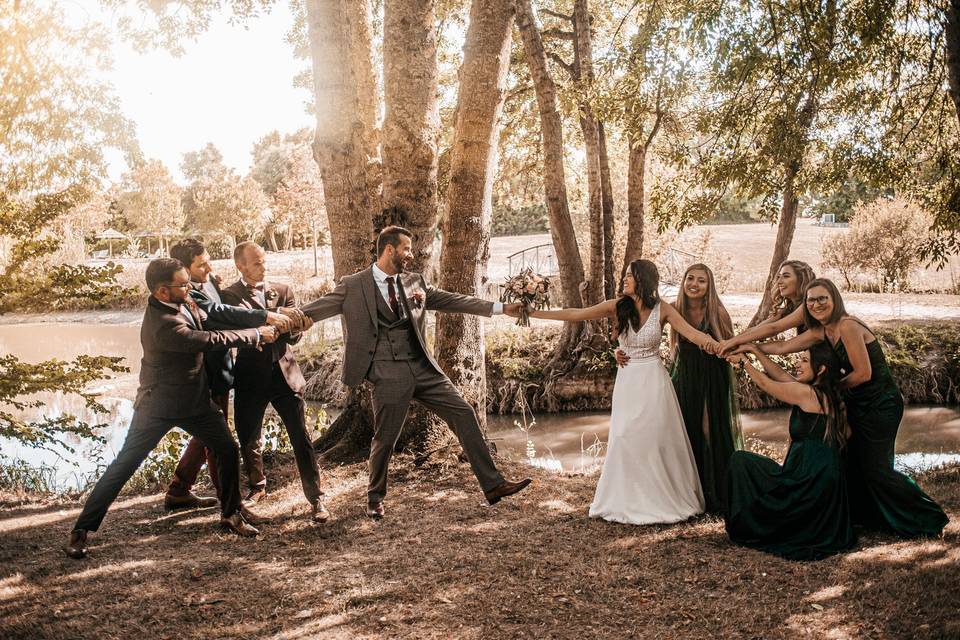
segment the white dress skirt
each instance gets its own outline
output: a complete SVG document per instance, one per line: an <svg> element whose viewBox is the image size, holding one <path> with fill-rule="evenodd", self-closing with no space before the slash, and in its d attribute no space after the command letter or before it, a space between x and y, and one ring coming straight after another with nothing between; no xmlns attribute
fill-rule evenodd
<svg viewBox="0 0 960 640"><path fill-rule="evenodd" d="M588 516L622 523L638 525L680 522L704 511L704 500L695 461L672 382L659 356L659 347L662 335L658 302L638 333L630 329L619 338L620 347L631 358L626 366L618 368L612 400L611 423L605 460Z"/></svg>

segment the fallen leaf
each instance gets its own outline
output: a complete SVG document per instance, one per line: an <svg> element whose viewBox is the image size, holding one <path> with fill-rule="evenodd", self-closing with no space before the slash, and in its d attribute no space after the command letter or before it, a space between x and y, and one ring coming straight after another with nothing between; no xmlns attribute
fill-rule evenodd
<svg viewBox="0 0 960 640"><path fill-rule="evenodd" d="M824 610L824 607L822 605L814 603L814 604L811 605L814 610L820 611Z"/></svg>

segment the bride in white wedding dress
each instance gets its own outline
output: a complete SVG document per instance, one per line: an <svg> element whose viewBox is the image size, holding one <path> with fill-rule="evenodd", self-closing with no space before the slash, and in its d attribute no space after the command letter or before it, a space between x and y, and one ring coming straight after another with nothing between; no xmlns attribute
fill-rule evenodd
<svg viewBox="0 0 960 640"><path fill-rule="evenodd" d="M616 300L608 300L588 308L532 311L530 317L570 321L613 319L620 347L631 359L618 370L612 399L611 422L605 461L588 516L636 525L679 522L704 511L704 500L695 462L672 383L659 355L664 324L669 323L683 336L700 347L714 350L719 346L710 336L694 329L671 304L660 304L658 292L659 275L655 264L647 260L632 261L623 279L623 295Z"/></svg>

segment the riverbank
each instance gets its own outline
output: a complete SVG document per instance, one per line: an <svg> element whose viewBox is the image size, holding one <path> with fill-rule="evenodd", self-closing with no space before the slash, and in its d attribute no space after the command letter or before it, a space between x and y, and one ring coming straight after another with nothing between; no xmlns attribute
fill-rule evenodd
<svg viewBox="0 0 960 640"><path fill-rule="evenodd" d="M0 636L7 638L110 638L131 637L182 638L235 638L581 638L943 638L960 636L960 466L928 473L918 480L952 517L942 539L902 541L883 535L863 534L855 551L814 563L791 562L730 544L719 519L704 517L680 525L635 527L587 519L586 510L595 486L596 476L557 476L502 461L509 477L533 473L532 488L491 508L485 506L466 465L415 470L408 456L398 456L393 465L386 520L377 524L362 516L366 474L362 464L328 469L323 480L333 520L324 526L310 526L291 458L270 470L274 488L259 511L274 518L258 540L244 540L218 532L216 510L165 513L160 495L122 497L92 540L91 557L80 562L67 559L60 550L80 506L75 502L0 504Z"/></svg>

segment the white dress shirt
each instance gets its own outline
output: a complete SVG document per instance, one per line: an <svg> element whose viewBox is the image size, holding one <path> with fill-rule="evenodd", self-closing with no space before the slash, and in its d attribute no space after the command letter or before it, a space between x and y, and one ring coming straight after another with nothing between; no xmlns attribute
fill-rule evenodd
<svg viewBox="0 0 960 640"><path fill-rule="evenodd" d="M259 287L252 292L256 299L263 308L266 308L265 293L265 281L253 286ZM249 289L250 286L241 275L240 280L243 285Z"/></svg>
<svg viewBox="0 0 960 640"><path fill-rule="evenodd" d="M372 270L375 282L384 300L390 305L389 288L388 284L386 280L390 276L380 269L376 263L373 263ZM397 285L398 279L394 275L394 285L402 317L406 313L401 302L400 304L400 290ZM503 314L503 303L494 301L492 314Z"/></svg>

